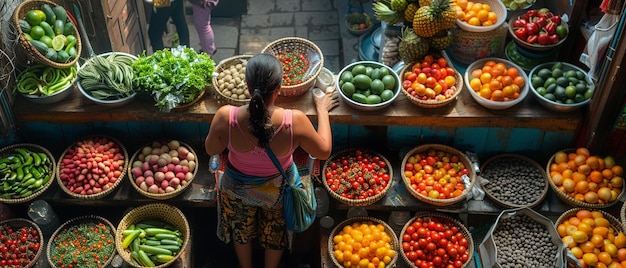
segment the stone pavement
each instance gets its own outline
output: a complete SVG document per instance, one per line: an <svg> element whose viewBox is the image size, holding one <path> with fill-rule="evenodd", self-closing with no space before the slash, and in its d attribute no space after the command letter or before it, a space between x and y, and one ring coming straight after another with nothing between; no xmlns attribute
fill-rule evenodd
<svg viewBox="0 0 626 268"><path fill-rule="evenodd" d="M248 0L247 5L247 13L240 16L221 16L218 12L213 13L212 24L215 35L217 51L214 57L216 62L237 55L260 53L266 45L277 39L288 37L299 37L307 39L315 43L320 49L324 56L324 66L336 74L346 65L358 60L358 38L348 33L343 20L348 4L354 5L363 0ZM191 21L191 10L190 5L187 11L191 40L191 46L197 51L200 47L196 31ZM371 3L364 3L364 9L371 11Z"/></svg>

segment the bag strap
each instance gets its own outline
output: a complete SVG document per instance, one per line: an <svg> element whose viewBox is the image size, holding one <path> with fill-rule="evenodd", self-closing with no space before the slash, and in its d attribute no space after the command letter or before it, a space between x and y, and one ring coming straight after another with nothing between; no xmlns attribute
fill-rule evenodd
<svg viewBox="0 0 626 268"><path fill-rule="evenodd" d="M269 146L267 147L265 147L267 153L270 158L274 164L280 172L283 177L284 180L288 180L286 179L288 178L284 170L280 164L276 156L273 152Z"/></svg>

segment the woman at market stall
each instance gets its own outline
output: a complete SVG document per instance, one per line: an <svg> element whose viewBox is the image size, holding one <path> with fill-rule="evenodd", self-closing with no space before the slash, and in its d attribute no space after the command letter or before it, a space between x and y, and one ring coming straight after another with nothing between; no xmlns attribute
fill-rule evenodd
<svg viewBox="0 0 626 268"><path fill-rule="evenodd" d="M303 111L286 109L275 105L283 75L282 65L274 56L267 54L259 54L252 57L247 64L245 79L251 94L250 104L239 107L227 105L220 108L215 114L205 141L205 150L210 155L220 154L228 148L228 165L218 185L218 237L226 243L233 241L235 250L241 268L253 267L252 254L252 241L257 238L259 243L265 250L264 259L265 267L277 267L280 263L283 251L288 245L287 233L280 190L283 178L264 149L270 147L287 173L298 172L292 168L294 150L299 147L311 155L319 159L328 159L332 149L332 137L328 112L338 105L337 94L328 94L319 98L313 98L318 116L317 131Z"/></svg>

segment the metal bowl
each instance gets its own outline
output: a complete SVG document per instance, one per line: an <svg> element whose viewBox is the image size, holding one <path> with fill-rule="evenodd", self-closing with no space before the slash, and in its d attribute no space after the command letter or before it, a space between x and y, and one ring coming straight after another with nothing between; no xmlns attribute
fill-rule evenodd
<svg viewBox="0 0 626 268"><path fill-rule="evenodd" d="M538 93L535 87L530 82L530 90L537 101L544 107L553 111L560 112L570 112L575 111L586 105L590 102L590 98L578 103L570 104L561 103L549 100ZM578 67L574 65L564 62L562 62L564 71L572 70L579 71L585 73L585 78L588 85L588 89L594 90L595 86L591 78L587 75L585 71ZM542 64L541 64L534 67L529 74L530 79L543 68L549 67L553 66L556 62L547 62Z"/></svg>
<svg viewBox="0 0 626 268"><path fill-rule="evenodd" d="M51 104L59 102L63 100L69 96L72 92L74 87L74 83L77 79L77 75L72 81L73 82L67 85L64 89L60 90L55 93L51 95L37 95L19 93L26 99L34 103L41 104ZM81 67L77 61L76 65L77 71Z"/></svg>
<svg viewBox="0 0 626 268"><path fill-rule="evenodd" d="M492 31L500 27L504 23L507 18L507 9L504 4L501 0L475 0L474 3L488 4L490 7L492 12L496 13L498 17L497 21L493 25L487 26L474 26L464 21L457 18L456 25L462 29L469 32L487 32Z"/></svg>
<svg viewBox="0 0 626 268"><path fill-rule="evenodd" d="M89 92L82 86L80 78L75 82L81 94L92 102L101 105L112 108L122 106L127 104L134 100L134 99L137 94L138 93L134 92L130 95L124 98L115 99L107 100L98 99L89 94ZM98 55L104 57L114 54L119 55L125 55L132 58L136 60L138 58L134 55L122 52L109 52ZM83 66L87 66L92 60L88 60Z"/></svg>
<svg viewBox="0 0 626 268"><path fill-rule="evenodd" d="M341 70L336 78L336 83L335 81L336 88L339 92L344 103L353 108L358 110L365 111L375 111L380 110L387 107L397 98L401 91L401 83L400 79L398 75L394 70L387 66L381 63L373 61L357 61L346 66ZM378 68L383 67L387 69L388 73L393 76L396 82L394 88L392 89L393 93L393 97L386 101L376 104L367 104L358 102L345 95L341 88L341 78L344 72L351 70L355 66L360 64L368 67Z"/></svg>
<svg viewBox="0 0 626 268"><path fill-rule="evenodd" d="M484 58L474 62L468 66L464 74L464 79L465 85L473 98L477 102L484 107L494 110L500 110L509 108L519 103L524 100L528 93L530 83L528 77L523 69L514 63L500 58ZM523 87L520 88L520 96L516 99L508 101L493 101L485 98L481 96L471 88L470 83L472 79L470 76L473 70L477 69L482 68L486 61L494 61L498 63L500 62L505 64L507 68L513 67L518 69L519 75L523 77L525 82Z"/></svg>

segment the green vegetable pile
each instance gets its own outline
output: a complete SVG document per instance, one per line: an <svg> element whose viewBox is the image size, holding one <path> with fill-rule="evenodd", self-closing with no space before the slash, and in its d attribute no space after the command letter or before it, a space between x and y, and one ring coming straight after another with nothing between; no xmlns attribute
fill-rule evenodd
<svg viewBox="0 0 626 268"><path fill-rule="evenodd" d="M53 247L50 256L52 262L58 267L82 267L87 268L94 267L101 267L106 263L113 254L115 250L115 244L111 229L105 223L92 220L83 222L61 229L53 239Z"/></svg>
<svg viewBox="0 0 626 268"><path fill-rule="evenodd" d="M134 74L133 85L140 92L146 92L152 95L156 101L156 105L162 112L167 112L179 105L190 102L200 95L211 82L211 78L215 67L215 62L205 53L199 53L192 49L185 46L179 46L174 48L155 51L152 55L146 57L145 52L137 57L139 59L132 64Z"/></svg>

